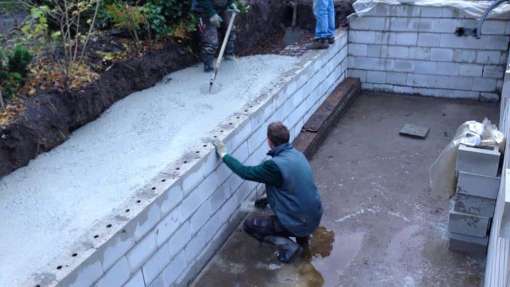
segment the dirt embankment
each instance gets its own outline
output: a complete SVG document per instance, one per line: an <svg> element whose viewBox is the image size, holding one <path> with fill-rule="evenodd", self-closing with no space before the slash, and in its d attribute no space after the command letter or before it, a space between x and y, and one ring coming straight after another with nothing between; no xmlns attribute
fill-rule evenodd
<svg viewBox="0 0 510 287"><path fill-rule="evenodd" d="M24 110L8 123L0 127L0 176L5 175L20 167L25 165L39 154L50 150L65 141L72 131L97 118L115 102L134 92L148 88L154 85L170 72L181 69L198 61L196 52L184 45L169 40L162 49L149 52L141 57L129 59L112 65L109 69L101 74L98 80L81 89L64 93L55 91L41 94L23 99ZM241 55L264 52L264 49L253 49L274 36L282 33L283 29L282 22L286 16L285 3L279 1L263 0L257 0L252 2L252 8L249 14L239 18L238 49Z"/></svg>

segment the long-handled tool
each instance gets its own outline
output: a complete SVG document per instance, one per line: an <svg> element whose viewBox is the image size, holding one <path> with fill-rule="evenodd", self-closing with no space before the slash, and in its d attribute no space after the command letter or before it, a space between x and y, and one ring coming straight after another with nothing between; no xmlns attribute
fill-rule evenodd
<svg viewBox="0 0 510 287"><path fill-rule="evenodd" d="M287 28L284 36L283 41L286 46L289 45L297 43L303 36L305 32L297 27L297 22L298 4L299 6L298 0L294 0L289 2L293 10L292 11L292 22L291 27Z"/></svg>
<svg viewBox="0 0 510 287"><path fill-rule="evenodd" d="M236 11L232 11L232 15L223 41L214 69L210 82L209 87L209 93L211 93L212 89L220 67L225 51L231 32L233 28L234 22L237 15Z"/></svg>

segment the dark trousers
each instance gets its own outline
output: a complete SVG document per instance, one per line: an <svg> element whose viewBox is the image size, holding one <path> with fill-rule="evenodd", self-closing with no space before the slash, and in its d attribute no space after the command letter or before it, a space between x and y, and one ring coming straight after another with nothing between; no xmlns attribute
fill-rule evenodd
<svg viewBox="0 0 510 287"><path fill-rule="evenodd" d="M243 225L244 231L258 240L263 241L266 236L277 236L289 238L290 237L295 237L298 244L305 247L308 243L308 236L304 237L299 237L287 230L280 224L275 215L254 215L245 220Z"/></svg>
<svg viewBox="0 0 510 287"><path fill-rule="evenodd" d="M201 45L201 54L203 62L210 57L214 57L216 54L219 46L223 39L219 39L220 31L223 36L226 32L230 18L232 14L228 11L225 11L218 14L224 19L224 21L220 29L210 23L208 15L203 14L199 14L200 20L200 24L199 28ZM227 44L225 53L228 55L233 55L235 52L236 30L235 24L234 25Z"/></svg>

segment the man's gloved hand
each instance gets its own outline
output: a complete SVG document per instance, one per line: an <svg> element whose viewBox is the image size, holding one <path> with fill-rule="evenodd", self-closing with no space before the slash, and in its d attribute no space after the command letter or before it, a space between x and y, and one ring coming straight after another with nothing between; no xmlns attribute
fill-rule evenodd
<svg viewBox="0 0 510 287"><path fill-rule="evenodd" d="M219 141L214 141L213 144L215 146L216 152L221 159L223 159L223 158L227 153L225 145L223 142L218 140Z"/></svg>
<svg viewBox="0 0 510 287"><path fill-rule="evenodd" d="M214 14L209 20L211 24L218 28L220 28L223 21L222 17L217 14Z"/></svg>
<svg viewBox="0 0 510 287"><path fill-rule="evenodd" d="M236 3L232 3L228 8L227 11L239 14L240 12L239 8L237 7Z"/></svg>

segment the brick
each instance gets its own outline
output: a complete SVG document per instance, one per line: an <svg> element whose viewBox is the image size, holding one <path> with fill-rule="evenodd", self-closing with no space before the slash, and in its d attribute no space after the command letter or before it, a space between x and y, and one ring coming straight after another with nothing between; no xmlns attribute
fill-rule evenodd
<svg viewBox="0 0 510 287"><path fill-rule="evenodd" d="M483 66L479 65L469 64L461 64L459 70L459 74L462 76L471 76L478 77L482 76L483 70Z"/></svg>
<svg viewBox="0 0 510 287"><path fill-rule="evenodd" d="M388 46L386 50L387 54L386 52L387 57L394 58L402 58L406 59L409 58L409 49L408 47L396 46Z"/></svg>
<svg viewBox="0 0 510 287"><path fill-rule="evenodd" d="M437 71L436 69L436 74L443 75L453 76L457 76L459 73L460 68L458 64L449 62L437 62L436 65Z"/></svg>
<svg viewBox="0 0 510 287"><path fill-rule="evenodd" d="M415 69L415 65L414 61L397 60L393 60L391 61L392 65L392 70L396 72L413 72Z"/></svg>
<svg viewBox="0 0 510 287"><path fill-rule="evenodd" d="M432 48L431 51L431 60L436 61L452 61L453 59L453 55L454 53L452 49L436 48Z"/></svg>
<svg viewBox="0 0 510 287"><path fill-rule="evenodd" d="M130 277L130 268L127 259L123 257L94 285L97 287L119 287L123 285Z"/></svg>
<svg viewBox="0 0 510 287"><path fill-rule="evenodd" d="M156 243L156 232L151 232L143 239L134 246L126 255L131 271L134 272L138 270L147 260L157 248Z"/></svg>
<svg viewBox="0 0 510 287"><path fill-rule="evenodd" d="M156 242L157 246L163 245L167 240L175 231L182 223L184 219L182 215L181 209L180 207L175 209L170 213L157 225L156 230L157 231Z"/></svg>
<svg viewBox="0 0 510 287"><path fill-rule="evenodd" d="M388 18L382 17L360 17L350 22L350 28L356 30L388 30L389 27Z"/></svg>
<svg viewBox="0 0 510 287"><path fill-rule="evenodd" d="M385 83L386 81L386 72L374 71L368 71L367 74L367 81L373 83Z"/></svg>
<svg viewBox="0 0 510 287"><path fill-rule="evenodd" d="M459 171L457 187L457 193L462 194L483 197L483 198L496 199L499 191L500 181L500 177L485 176L467 172Z"/></svg>
<svg viewBox="0 0 510 287"><path fill-rule="evenodd" d="M140 270L133 276L132 277L123 287L145 287L145 284L141 270Z"/></svg>
<svg viewBox="0 0 510 287"><path fill-rule="evenodd" d="M367 56L372 57L381 57L382 53L382 49L386 47L385 46L377 45L368 45L367 50Z"/></svg>
<svg viewBox="0 0 510 287"><path fill-rule="evenodd" d="M436 62L424 61L415 61L415 73L420 74L428 74L435 75L437 72L437 66Z"/></svg>
<svg viewBox="0 0 510 287"><path fill-rule="evenodd" d="M349 32L349 42L356 43L374 44L376 37L376 32L370 31L358 31L352 30L350 31Z"/></svg>
<svg viewBox="0 0 510 287"><path fill-rule="evenodd" d="M441 35L439 34L425 33L419 33L418 35L417 44L418 46L425 47L437 47L440 42L441 38Z"/></svg>
<svg viewBox="0 0 510 287"><path fill-rule="evenodd" d="M188 222L186 222L177 230L169 240L168 243L168 250L169 250L168 254L169 258L173 258L177 253L183 249L188 242L192 239L191 224Z"/></svg>
<svg viewBox="0 0 510 287"><path fill-rule="evenodd" d="M501 79L504 77L505 71L504 66L500 66L486 65L483 69L483 77L492 78Z"/></svg>
<svg viewBox="0 0 510 287"><path fill-rule="evenodd" d="M457 212L452 210L449 212L449 216L448 231L451 233L456 233L471 236L483 238L487 237L489 232L490 222L490 218L465 213Z"/></svg>
<svg viewBox="0 0 510 287"><path fill-rule="evenodd" d="M156 251L148 261L144 264L142 268L145 281L146 284L149 284L156 279L158 275L162 272L166 265L170 262L168 244L170 243L167 243Z"/></svg>
<svg viewBox="0 0 510 287"><path fill-rule="evenodd" d="M410 47L409 50L409 58L413 59L424 60L430 60L431 56L431 48L425 47Z"/></svg>
<svg viewBox="0 0 510 287"><path fill-rule="evenodd" d="M472 50L456 49L454 53L454 61L457 62L469 63L473 63L476 61L477 57L477 52Z"/></svg>
<svg viewBox="0 0 510 287"><path fill-rule="evenodd" d="M416 45L418 37L418 33L408 33L402 32L404 33L390 33L389 40L389 44L400 45L407 45L412 46Z"/></svg>
<svg viewBox="0 0 510 287"><path fill-rule="evenodd" d="M470 147L463 145L459 145L456 166L457 171L460 171L472 173L480 175L496 177L498 174L500 159L500 153L497 151Z"/></svg>
<svg viewBox="0 0 510 287"><path fill-rule="evenodd" d="M476 62L482 64L503 64L501 55L502 53L498 51L478 51L477 54L476 58Z"/></svg>
<svg viewBox="0 0 510 287"><path fill-rule="evenodd" d="M367 56L367 47L369 47L365 44L354 44L354 43L349 45L349 55L360 56Z"/></svg>
<svg viewBox="0 0 510 287"><path fill-rule="evenodd" d="M490 199L481 197L473 196L462 194L456 194L454 198L454 211L465 213L468 213L480 216L487 217L493 217L496 203L496 199Z"/></svg>

